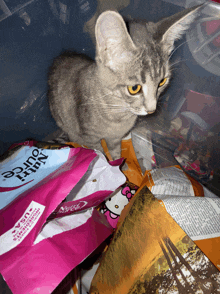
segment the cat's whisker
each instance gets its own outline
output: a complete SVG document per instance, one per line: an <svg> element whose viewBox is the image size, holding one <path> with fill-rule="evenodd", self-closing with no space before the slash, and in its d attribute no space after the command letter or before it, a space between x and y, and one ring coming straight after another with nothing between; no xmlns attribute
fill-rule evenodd
<svg viewBox="0 0 220 294"><path fill-rule="evenodd" d="M119 100L121 104L123 98L121 96L117 95L114 93L109 93L107 94L102 96L95 99L91 98L90 99L94 101L96 102L94 103L97 103L102 104L98 101L101 101L99 100L107 96L111 95L115 98L117 99L115 100ZM112 105L110 104L105 104L108 105ZM88 96L87 98L89 99ZM85 104L80 104L83 105Z"/></svg>
<svg viewBox="0 0 220 294"><path fill-rule="evenodd" d="M115 98L120 101L122 100L122 97L118 95L117 96L114 92L114 98Z"/></svg>
<svg viewBox="0 0 220 294"><path fill-rule="evenodd" d="M178 46L174 49L176 50L172 50L174 51L171 53L167 62L167 64L173 55L177 50L178 49L183 45L196 38L197 37L193 37L183 42Z"/></svg>
<svg viewBox="0 0 220 294"><path fill-rule="evenodd" d="M172 69L173 66L181 62L183 62L188 60L190 59L181 59L183 60L179 60L170 65L170 69Z"/></svg>
<svg viewBox="0 0 220 294"><path fill-rule="evenodd" d="M105 98L107 96L111 95L111 93L108 93L102 96L98 97L95 98L95 99L91 97L89 97L85 95L85 97L89 100L97 102L101 100L99 99Z"/></svg>
<svg viewBox="0 0 220 294"><path fill-rule="evenodd" d="M101 102L100 101L99 99L103 98L108 95L109 95L111 94L107 94L105 95L100 98L96 99L91 98L90 97L91 101L81 104L81 106L86 105L101 105L109 107L109 106L116 107L120 107L120 105L116 104L105 103Z"/></svg>
<svg viewBox="0 0 220 294"><path fill-rule="evenodd" d="M127 112L128 108L126 107L121 107L117 109L113 108L103 109L102 112L103 113L109 114L114 113L114 114L118 113L116 114L120 113L124 113Z"/></svg>
<svg viewBox="0 0 220 294"><path fill-rule="evenodd" d="M110 112L114 113L118 113L126 111L127 109L123 107L116 109L112 108L104 109L102 110L103 114L105 112L106 113L110 113Z"/></svg>
<svg viewBox="0 0 220 294"><path fill-rule="evenodd" d="M173 73L176 69L176 67L172 67L174 68L169 68L170 73Z"/></svg>
<svg viewBox="0 0 220 294"><path fill-rule="evenodd" d="M95 99L93 98L89 98L87 95L87 98L92 100L93 102L94 100L94 104L98 104L96 103L101 104L103 105L105 104L100 103L100 99L105 98L107 96L111 95L115 98L121 102L122 102L122 97L119 96L114 93L115 94L111 93L107 93L109 94L106 94L102 96ZM112 105L114 104L110 104L106 103L105 105L107 105L105 106ZM89 103L91 102L87 102L86 104L88 103ZM81 104L81 105L85 105L85 104ZM91 104L93 103L92 101Z"/></svg>
<svg viewBox="0 0 220 294"><path fill-rule="evenodd" d="M82 104L81 105L81 106L88 105L94 105L98 104L99 105L103 105L109 107L122 107L120 105L114 104L103 103L96 101L98 102L89 102Z"/></svg>
<svg viewBox="0 0 220 294"><path fill-rule="evenodd" d="M112 113L116 113L114 114L124 112L126 111L126 108L125 107L121 105L113 104L104 103L97 101L93 101L95 102L88 102L81 105L81 106L84 105L100 105L105 106L102 109L102 113L107 113L105 114Z"/></svg>

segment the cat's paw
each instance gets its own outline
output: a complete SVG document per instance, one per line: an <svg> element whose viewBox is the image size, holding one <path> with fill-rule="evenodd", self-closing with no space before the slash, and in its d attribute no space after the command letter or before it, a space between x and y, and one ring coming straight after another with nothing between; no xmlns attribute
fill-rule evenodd
<svg viewBox="0 0 220 294"><path fill-rule="evenodd" d="M112 149L114 150L109 149L109 152L113 160L116 160L121 158L121 148L119 145L119 147Z"/></svg>

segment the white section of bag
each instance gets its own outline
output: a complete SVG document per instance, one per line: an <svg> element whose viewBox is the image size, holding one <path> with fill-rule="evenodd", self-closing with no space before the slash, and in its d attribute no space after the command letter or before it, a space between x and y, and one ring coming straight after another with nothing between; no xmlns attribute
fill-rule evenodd
<svg viewBox="0 0 220 294"><path fill-rule="evenodd" d="M105 190L115 191L119 186L125 183L126 179L124 175L120 170L118 166L111 166L107 161L104 155L100 152L96 151L98 157L95 158L90 165L86 173L76 186L72 189L68 196L66 200L69 201L82 199L87 196L98 191ZM61 233L67 231L71 230L84 224L91 217L93 209L90 209L84 212L75 213L71 215L65 216L61 218L55 219L46 224L40 233L35 240L34 245L45 239Z"/></svg>
<svg viewBox="0 0 220 294"><path fill-rule="evenodd" d="M90 209L84 212L74 213L74 214L55 219L46 224L38 235L34 243L34 245L45 239L49 238L62 233L66 231L69 231L78 227L86 223L91 216L92 216L93 208Z"/></svg>
<svg viewBox="0 0 220 294"><path fill-rule="evenodd" d="M76 186L72 189L68 196L67 195L66 201L78 200L98 191L107 190L114 191L120 186L126 182L126 178L120 170L118 166L111 166L107 161L105 157L101 152L96 150L98 157L93 160L88 169L86 173Z"/></svg>
<svg viewBox="0 0 220 294"><path fill-rule="evenodd" d="M190 181L182 170L175 167L170 167L166 168L156 169L151 171L151 175L155 185L152 187L151 192L155 195L171 195L190 196L194 196L194 191L192 185Z"/></svg>
<svg viewBox="0 0 220 294"><path fill-rule="evenodd" d="M98 264L94 264L91 269L82 273L82 276L80 280L81 287L82 291L81 294L85 294L89 293L90 288L91 284L91 283L96 272L99 266L99 262Z"/></svg>
<svg viewBox="0 0 220 294"><path fill-rule="evenodd" d="M74 294L73 289L72 291L72 287L66 294Z"/></svg>
<svg viewBox="0 0 220 294"><path fill-rule="evenodd" d="M39 219L41 216L45 208L46 207L34 201L32 201L23 214L21 218L17 221L13 227L2 235L0 237L0 245L1 243L0 251L0 255L1 255L9 251L19 245L30 232L36 224Z"/></svg>
<svg viewBox="0 0 220 294"><path fill-rule="evenodd" d="M123 137L123 140L127 140L131 139L132 135L131 136L131 131L127 136Z"/></svg>

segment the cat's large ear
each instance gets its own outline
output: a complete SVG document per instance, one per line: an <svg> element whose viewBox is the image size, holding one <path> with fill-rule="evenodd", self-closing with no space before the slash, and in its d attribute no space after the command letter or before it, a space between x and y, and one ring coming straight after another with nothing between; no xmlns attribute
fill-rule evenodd
<svg viewBox="0 0 220 294"><path fill-rule="evenodd" d="M168 54L170 54L174 47L174 42L182 36L190 26L191 23L195 20L202 5L197 5L197 6L190 8L186 9L167 18L163 19L159 22L157 24L157 29L154 38L161 42L164 49Z"/></svg>
<svg viewBox="0 0 220 294"><path fill-rule="evenodd" d="M124 64L129 62L133 57L135 53L136 48L128 32L124 21L120 14L116 12L112 11L106 11L101 14L97 20L95 30L96 39L97 47L97 58L104 64L109 67L113 70L117 70L119 68Z"/></svg>

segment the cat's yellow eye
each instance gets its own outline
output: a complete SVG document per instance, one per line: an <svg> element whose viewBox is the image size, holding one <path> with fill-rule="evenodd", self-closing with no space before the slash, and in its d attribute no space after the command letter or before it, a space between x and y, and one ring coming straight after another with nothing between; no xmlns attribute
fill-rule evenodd
<svg viewBox="0 0 220 294"><path fill-rule="evenodd" d="M163 78L165 79L161 80L160 84L159 82L159 87L161 87L166 83L167 79L168 78Z"/></svg>
<svg viewBox="0 0 220 294"><path fill-rule="evenodd" d="M141 85L138 84L133 86L128 86L128 90L131 95L134 95L140 92L142 88Z"/></svg>

